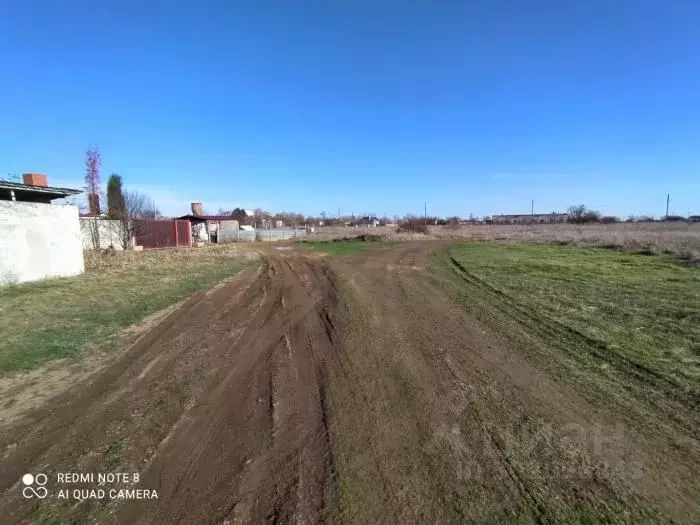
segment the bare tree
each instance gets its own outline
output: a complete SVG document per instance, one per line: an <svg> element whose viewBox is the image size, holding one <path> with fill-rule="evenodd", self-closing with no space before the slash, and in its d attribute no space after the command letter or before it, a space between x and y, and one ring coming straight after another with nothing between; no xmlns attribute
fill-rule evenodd
<svg viewBox="0 0 700 525"><path fill-rule="evenodd" d="M87 229L88 236L92 249L97 250L101 249L100 233L99 228L98 219L91 217L87 217L80 220L81 229Z"/></svg>
<svg viewBox="0 0 700 525"><path fill-rule="evenodd" d="M81 231L85 231L89 240L89 249L99 250L102 249L103 243L101 235L105 231L100 229L100 225L101 221L99 217L93 215L91 207L91 203L79 203L78 206L79 210ZM97 192L98 200L105 196Z"/></svg>
<svg viewBox="0 0 700 525"><path fill-rule="evenodd" d="M568 208L568 212L571 218L571 222L579 222L586 212L586 207L582 204L578 205L573 205Z"/></svg>
<svg viewBox="0 0 700 525"><path fill-rule="evenodd" d="M96 216L100 214L99 194L100 190L100 179L101 155L98 148L94 146L90 146L86 153L85 163L86 167L85 182L90 214Z"/></svg>
<svg viewBox="0 0 700 525"><path fill-rule="evenodd" d="M569 216L569 222L576 223L582 223L599 222L601 218L601 214L598 211L586 208L582 203L581 205L570 206L568 210Z"/></svg>
<svg viewBox="0 0 700 525"><path fill-rule="evenodd" d="M97 147L90 146L86 153L85 162L86 168L85 181L88 204L88 215L95 217L99 216L100 212L100 195L100 178L101 156ZM93 248L97 250L101 248L99 225L96 220L91 220L85 223L88 228L90 240Z"/></svg>
<svg viewBox="0 0 700 525"><path fill-rule="evenodd" d="M124 190L123 193L123 209L116 218L117 222L116 225L121 246L125 250L132 248L135 235L138 233L139 221L156 219L159 214L152 199L148 196L135 191Z"/></svg>

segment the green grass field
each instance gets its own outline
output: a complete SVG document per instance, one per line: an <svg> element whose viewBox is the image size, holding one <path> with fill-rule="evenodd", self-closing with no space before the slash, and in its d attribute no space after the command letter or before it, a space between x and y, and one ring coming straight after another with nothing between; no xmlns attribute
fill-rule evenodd
<svg viewBox="0 0 700 525"><path fill-rule="evenodd" d="M332 257L351 255L358 254L366 251L393 245L394 243L376 239L371 239L358 238L354 239L343 239L332 241L301 241L296 244L298 248L317 251L325 253Z"/></svg>
<svg viewBox="0 0 700 525"><path fill-rule="evenodd" d="M485 305L520 321L540 334L562 341L561 345L570 357L585 367L609 368L652 383L691 403L698 397L698 381L700 377L700 268L683 265L656 257L623 253L611 250L569 246L487 243L476 242L452 246L435 255L434 262L443 275L448 275L455 294L462 303L477 314Z"/></svg>
<svg viewBox="0 0 700 525"><path fill-rule="evenodd" d="M74 357L104 345L119 331L172 304L185 297L207 288L224 278L240 271L247 263L245 259L227 252L198 250L180 251L166 251L117 254L95 261L85 274L74 278L57 279L0 288L0 331L3 335L0 345L0 373L32 369L52 359Z"/></svg>

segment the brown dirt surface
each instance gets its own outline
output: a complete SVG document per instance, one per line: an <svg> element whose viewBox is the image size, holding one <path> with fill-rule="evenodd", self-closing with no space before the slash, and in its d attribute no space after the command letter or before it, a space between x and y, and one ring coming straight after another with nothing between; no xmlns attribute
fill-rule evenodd
<svg viewBox="0 0 700 525"><path fill-rule="evenodd" d="M0 523L153 523L157 524L312 523L697 523L700 519L700 445L694 417L675 422L639 399L635 410L612 385L590 384L559 362L554 343L513 316L470 314L450 297L443 277L431 270L429 254L444 242L403 244L354 256L333 258L269 249L263 266L189 299L156 320L124 352L92 374L76 379L75 385L0 428ZM141 480L127 488L157 490L157 500L58 499L57 490L99 488L97 481L59 485L56 475L67 472L138 472ZM42 500L22 498L24 472L46 472L50 496ZM103 489L128 487L106 484Z"/></svg>

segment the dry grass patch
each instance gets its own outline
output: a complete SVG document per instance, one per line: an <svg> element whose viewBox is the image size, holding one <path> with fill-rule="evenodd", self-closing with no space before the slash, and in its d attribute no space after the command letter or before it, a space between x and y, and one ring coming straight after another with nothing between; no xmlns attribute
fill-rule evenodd
<svg viewBox="0 0 700 525"><path fill-rule="evenodd" d="M320 228L313 239L318 241L357 236L370 233L391 241L448 239L463 240L502 241L512 241L532 243L567 244L615 249L630 252L654 255L667 255L679 258L692 263L700 263L700 223L661 223L574 224L506 225L484 224L453 226L428 226L427 233L398 231L396 227L358 228L330 227Z"/></svg>
<svg viewBox="0 0 700 525"><path fill-rule="evenodd" d="M233 246L214 246L194 249L177 249L141 252L89 252L85 253L86 273L77 277L49 280L0 288L0 331L3 335L0 345L0 374L15 371L32 369L53 359L79 356L106 345L112 337L123 329L139 322L149 315L238 272L250 263L255 254Z"/></svg>
<svg viewBox="0 0 700 525"><path fill-rule="evenodd" d="M616 249L631 252L653 255L671 255L695 263L700 262L700 223L624 223L620 224L594 224L490 225L465 225L456 230L437 226L430 227L430 235L437 238L476 240L501 240L542 243L567 244Z"/></svg>
<svg viewBox="0 0 700 525"><path fill-rule="evenodd" d="M171 266L183 264L188 265L194 264L198 265L215 263L233 257L248 259L258 257L254 252L233 244L213 245L194 248L178 248L142 251L114 251L108 250L84 252L85 266L87 272L99 270L112 270L146 268L156 265Z"/></svg>

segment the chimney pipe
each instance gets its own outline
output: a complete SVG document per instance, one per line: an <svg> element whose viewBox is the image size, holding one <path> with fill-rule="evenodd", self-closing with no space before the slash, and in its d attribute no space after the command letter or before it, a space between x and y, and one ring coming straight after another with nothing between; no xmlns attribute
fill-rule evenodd
<svg viewBox="0 0 700 525"><path fill-rule="evenodd" d="M24 184L29 185L40 186L44 187L48 186L47 177L45 174L37 173L23 173L23 180Z"/></svg>
<svg viewBox="0 0 700 525"><path fill-rule="evenodd" d="M99 216L101 213L99 195L97 194L88 194L88 204L89 214L93 216Z"/></svg>
<svg viewBox="0 0 700 525"><path fill-rule="evenodd" d="M192 215L196 216L200 216L203 215L202 204L201 202L193 202L192 201L191 206Z"/></svg>

